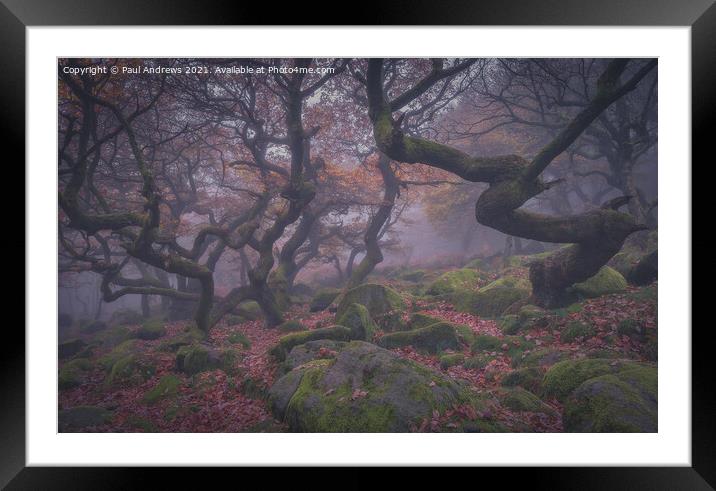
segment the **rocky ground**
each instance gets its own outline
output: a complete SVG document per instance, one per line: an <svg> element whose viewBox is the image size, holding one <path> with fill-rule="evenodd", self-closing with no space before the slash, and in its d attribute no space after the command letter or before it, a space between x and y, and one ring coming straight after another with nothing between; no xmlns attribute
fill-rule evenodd
<svg viewBox="0 0 716 491"><path fill-rule="evenodd" d="M561 309L544 310L527 303L531 291L527 276L530 256L515 256L497 265L478 260L459 268L435 270L403 269L372 275L368 283L347 292L325 289L297 296L284 324L270 330L264 327L256 305L250 303L212 329L206 340L188 322L166 322L156 319L145 320L130 312L117 313L110 322L76 322L62 334L59 349L59 431L128 432L432 431L507 432L651 432L657 430L657 282L633 287L617 270L607 266L593 278L573 288L574 303Z"/></svg>

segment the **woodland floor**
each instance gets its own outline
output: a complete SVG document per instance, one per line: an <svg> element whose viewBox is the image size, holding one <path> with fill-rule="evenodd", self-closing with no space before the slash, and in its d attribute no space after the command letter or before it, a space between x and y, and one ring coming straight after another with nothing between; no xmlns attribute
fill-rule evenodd
<svg viewBox="0 0 716 491"><path fill-rule="evenodd" d="M95 349L90 358L92 365L79 386L59 391L59 410L81 406L98 406L111 411L111 420L107 424L86 427L77 431L106 432L279 432L288 430L284 424L274 419L266 401L266 391L275 380L278 364L269 355L268 350L277 343L282 334L275 329L267 329L259 319L229 326L223 321L211 330L209 342L217 346L231 346L240 351L234 376L218 369L188 376L175 370L175 353L160 352L157 347L165 338L181 333L187 322L166 323L167 335L152 341L138 340L136 348L152 359L157 371L140 385L106 385L106 372L95 362L111 348ZM519 332L520 336L535 343L535 349L552 348L572 359L586 357L595 350L614 353L615 357L645 360L645 345L627 336L616 335L617 324L626 319L638 319L645 330L655 330L657 325L656 283L644 288L628 287L627 291L582 301L579 309L562 310L547 327ZM461 365L442 369L438 355L421 354L409 346L392 350L397 354L455 378L467 381L476 392L491 394L498 390L504 377L514 369L509 357L500 351L489 353L491 360L483 368L467 368ZM490 407L491 418L514 431L563 432L560 402L554 399L544 399L545 403L557 410L551 414L512 411L497 402ZM467 325L476 334L504 337L497 321L455 311L452 304L443 301L421 308L420 301L413 305L413 309L450 322ZM309 329L330 325L335 314L328 311L310 313L307 305L296 305L287 314L286 318L298 320ZM181 382L176 395L150 404L144 402L144 396L166 374L174 374ZM581 321L594 327L595 335L587 339L579 338L570 343L561 342L559 334L567 324L574 321ZM452 415L435 413L431 421L424 420L415 431L441 431ZM229 342L229 335L240 331L248 340L249 346ZM470 346L464 346L465 357L470 357ZM135 331L139 325L127 326Z"/></svg>

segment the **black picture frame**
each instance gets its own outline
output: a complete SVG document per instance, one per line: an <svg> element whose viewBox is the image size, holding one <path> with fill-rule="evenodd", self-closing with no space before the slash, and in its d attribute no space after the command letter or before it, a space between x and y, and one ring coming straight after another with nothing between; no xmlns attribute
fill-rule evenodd
<svg viewBox="0 0 716 491"><path fill-rule="evenodd" d="M494 0L441 2L422 0L410 2L388 1L356 4L349 19L356 25L456 25L691 26L692 44L692 152L694 162L714 160L708 145L716 107L716 5L713 0L548 0L536 1ZM3 72L0 76L1 122L7 156L2 160L20 174L15 178L25 180L23 167L25 148L25 32L26 26L95 25L248 25L270 18L272 25L316 25L316 18L310 14L321 9L314 1L309 12L303 4L285 4L277 8L261 3L196 0L153 1L141 0L110 1L106 0L0 0L0 56ZM712 387L714 375L710 345L706 339L709 325L692 331L692 467L682 467L529 469L531 486L553 489L711 489L716 485L716 409ZM0 485L13 489L42 489L68 486L74 489L125 489L137 486L154 473L139 472L118 468L53 468L25 467L25 336L15 325L5 324L0 365L2 416L0 424ZM345 13L325 25L342 24L349 17ZM182 479L186 472L173 468L174 477ZM506 471L483 469L481 476ZM351 483L355 486L368 481L359 477Z"/></svg>

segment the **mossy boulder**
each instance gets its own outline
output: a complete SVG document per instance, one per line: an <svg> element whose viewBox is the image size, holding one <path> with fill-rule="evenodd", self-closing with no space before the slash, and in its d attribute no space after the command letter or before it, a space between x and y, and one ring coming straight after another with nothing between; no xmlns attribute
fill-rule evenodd
<svg viewBox="0 0 716 491"><path fill-rule="evenodd" d="M80 385L82 381L82 372L85 372L91 369L92 364L87 358L76 358L66 363L60 368L58 376L58 386L60 390L63 390L75 387Z"/></svg>
<svg viewBox="0 0 716 491"><path fill-rule="evenodd" d="M461 353L453 353L451 354L446 354L442 355L439 359L441 368L446 369L453 366L460 365L465 361L465 356Z"/></svg>
<svg viewBox="0 0 716 491"><path fill-rule="evenodd" d="M125 356L119 359L113 364L105 381L105 385L114 385L118 384L129 385L137 385L149 379L154 375L156 368L148 358L134 353Z"/></svg>
<svg viewBox="0 0 716 491"><path fill-rule="evenodd" d="M285 333L289 333L303 331L308 330L300 321L294 320L289 320L280 324L276 327L279 332Z"/></svg>
<svg viewBox="0 0 716 491"><path fill-rule="evenodd" d="M633 360L601 359L590 359L586 358L578 360L564 360L553 365L546 373L543 381L544 395L548 397L554 397L560 400L566 399L568 395L584 382L589 379L630 369L638 368L643 365Z"/></svg>
<svg viewBox="0 0 716 491"><path fill-rule="evenodd" d="M501 385L507 387L514 387L519 386L524 388L535 394L540 394L542 390L542 382L544 375L543 371L539 368L535 367L527 367L514 370L506 374L501 380Z"/></svg>
<svg viewBox="0 0 716 491"><path fill-rule="evenodd" d="M167 332L163 322L161 319L150 319L144 322L143 322L137 333L137 338L145 340L154 340L159 338L165 336Z"/></svg>
<svg viewBox="0 0 716 491"><path fill-rule="evenodd" d="M197 328L192 326L178 334L161 341L157 347L158 351L169 352L175 352L183 346L187 346L201 341L205 338L205 334Z"/></svg>
<svg viewBox="0 0 716 491"><path fill-rule="evenodd" d="M142 323L144 319L141 313L137 311L129 309L121 309L112 313L109 320L109 324L115 326L137 325Z"/></svg>
<svg viewBox="0 0 716 491"><path fill-rule="evenodd" d="M136 339L131 339L121 343L113 348L112 350L99 358L98 361L101 367L108 371L111 370L113 365L120 359L128 355L136 352L138 348L138 343Z"/></svg>
<svg viewBox="0 0 716 491"><path fill-rule="evenodd" d="M175 360L177 370L188 375L194 375L201 372L211 370L220 369L229 374L236 373L235 365L238 358L238 352L232 348L222 349L216 348L208 344L200 343L197 343L186 346L182 346L177 352Z"/></svg>
<svg viewBox="0 0 716 491"><path fill-rule="evenodd" d="M531 392L521 387L515 387L506 390L504 389L498 392L501 403L506 407L514 411L523 412L528 412L541 413L549 415L557 415L556 410L544 402Z"/></svg>
<svg viewBox="0 0 716 491"><path fill-rule="evenodd" d="M110 422L112 413L105 408L94 406L78 406L76 407L60 410L58 414L58 424L60 432L68 432L101 426Z"/></svg>
<svg viewBox="0 0 716 491"><path fill-rule="evenodd" d="M144 394L143 401L148 404L154 404L162 399L175 396L178 392L182 384L182 380L175 375L171 374L162 377L154 387Z"/></svg>
<svg viewBox="0 0 716 491"><path fill-rule="evenodd" d="M381 328L387 331L395 331L403 328L402 314L407 308L404 300L396 291L386 286L377 284L364 284L356 287L345 292L338 305L336 315L336 319L341 319L344 314L352 304L359 304L364 306L367 310L372 320Z"/></svg>
<svg viewBox="0 0 716 491"><path fill-rule="evenodd" d="M353 340L339 351L335 359L314 360L298 367L277 380L269 391L269 403L275 416L286 423L292 432L406 432L417 428L423 421L456 405L470 404L479 409L481 403L468 388L439 373L412 361L405 359L372 344ZM501 428L491 421L477 418L469 423L473 431L497 431Z"/></svg>
<svg viewBox="0 0 716 491"><path fill-rule="evenodd" d="M234 309L234 313L246 321L252 321L256 320L261 319L263 314L260 305L255 301L246 301L241 303Z"/></svg>
<svg viewBox="0 0 716 491"><path fill-rule="evenodd" d="M469 313L483 317L498 317L510 306L519 301L527 299L531 293L531 287L528 281L523 279L510 276L506 276L495 281L476 291L467 291L459 292L454 295L454 302L456 310Z"/></svg>
<svg viewBox="0 0 716 491"><path fill-rule="evenodd" d="M58 358L63 359L68 358L78 353L88 345L81 339L71 339L65 341L58 344Z"/></svg>
<svg viewBox="0 0 716 491"><path fill-rule="evenodd" d="M520 357L513 360L513 366L518 367L548 367L569 357L569 353L552 348L542 348L533 350L528 353L523 353Z"/></svg>
<svg viewBox="0 0 716 491"><path fill-rule="evenodd" d="M391 349L406 346L412 346L420 351L431 353L437 353L446 349L457 350L460 346L455 328L453 324L446 322L440 322L423 328L386 334L378 340L378 345L387 349Z"/></svg>
<svg viewBox="0 0 716 491"><path fill-rule="evenodd" d="M442 321L443 320L429 315L417 312L411 315L409 320L408 325L410 329L416 329L425 327Z"/></svg>
<svg viewBox="0 0 716 491"><path fill-rule="evenodd" d="M470 290L475 289L479 286L480 274L472 269L459 269L452 271L446 272L436 279L426 290L426 294L435 296L442 295L451 294L465 289Z"/></svg>
<svg viewBox="0 0 716 491"><path fill-rule="evenodd" d="M310 312L316 312L326 310L336 298L340 293L340 289L328 288L324 288L317 291L313 297L310 303L309 308Z"/></svg>
<svg viewBox="0 0 716 491"><path fill-rule="evenodd" d="M564 409L564 427L566 432L658 432L657 368L649 366L640 367L588 379L575 389L567 399Z"/></svg>
<svg viewBox="0 0 716 491"><path fill-rule="evenodd" d="M318 359L328 359L335 358L337 352L347 345L347 341L337 341L325 339L310 341L292 348L283 362L281 367L284 373L308 362Z"/></svg>
<svg viewBox="0 0 716 491"><path fill-rule="evenodd" d="M626 278L633 267L635 266L639 259L639 255L631 251L624 250L618 253L609 260L606 265L616 270Z"/></svg>
<svg viewBox="0 0 716 491"><path fill-rule="evenodd" d="M564 343L571 343L579 339L587 339L596 335L596 331L592 325L579 321L572 321L567 324L560 334L560 340Z"/></svg>
<svg viewBox="0 0 716 491"><path fill-rule="evenodd" d="M351 332L351 340L360 340L371 341L377 328L371 317L367 308L359 303L354 303L349 305L343 312L341 316L337 318L337 324L348 328Z"/></svg>
<svg viewBox="0 0 716 491"><path fill-rule="evenodd" d="M505 354L514 360L520 358L525 351L530 349L535 346L533 342L519 336L506 336L501 338L489 335L477 335L471 347L472 354L488 353L497 352Z"/></svg>
<svg viewBox="0 0 716 491"><path fill-rule="evenodd" d="M627 283L623 275L614 269L608 266L604 266L595 275L583 282L577 283L572 286L571 290L578 295L585 298L591 298L598 297L603 295L622 292L626 290Z"/></svg>
<svg viewBox="0 0 716 491"><path fill-rule="evenodd" d="M296 346L303 344L307 342L322 339L327 339L337 341L349 341L351 336L351 331L346 326L334 326L293 333L286 335L280 338L279 343L270 350L270 354L279 361L283 361L288 353Z"/></svg>
<svg viewBox="0 0 716 491"><path fill-rule="evenodd" d="M627 336L635 338L641 337L644 333L644 329L641 324L637 319L623 319L617 326L617 334L623 336Z"/></svg>

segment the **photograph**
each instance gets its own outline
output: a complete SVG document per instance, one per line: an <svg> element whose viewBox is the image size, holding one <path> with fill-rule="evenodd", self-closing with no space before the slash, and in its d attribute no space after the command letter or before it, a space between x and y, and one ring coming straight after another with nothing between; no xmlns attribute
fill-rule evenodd
<svg viewBox="0 0 716 491"><path fill-rule="evenodd" d="M56 230L56 249L57 392L45 396L57 403L57 433L659 433L658 350L659 106L659 57L418 57L306 57L284 58L178 57L56 57Z"/></svg>

